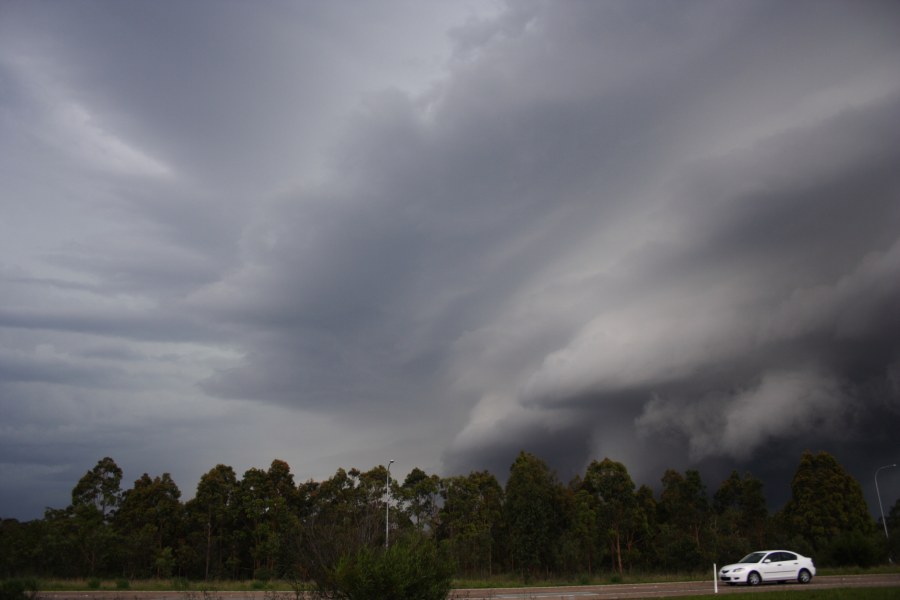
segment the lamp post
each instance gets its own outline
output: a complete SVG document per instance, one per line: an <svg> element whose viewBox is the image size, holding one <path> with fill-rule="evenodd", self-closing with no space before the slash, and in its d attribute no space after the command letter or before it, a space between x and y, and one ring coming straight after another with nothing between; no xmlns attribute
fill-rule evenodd
<svg viewBox="0 0 900 600"><path fill-rule="evenodd" d="M875 478L876 492L878 499L880 512L885 534L887 540L889 538L888 531L881 501L880 494L877 477L879 472L884 469L893 468L897 467L897 464L890 464L878 468L875 472Z"/></svg>
<svg viewBox="0 0 900 600"><path fill-rule="evenodd" d="M387 550L389 545L389 513L390 491L389 484L390 486L390 469L391 465L396 461L390 460L387 468L386 483L386 493L387 497L386 501L385 546L385 550Z"/></svg>

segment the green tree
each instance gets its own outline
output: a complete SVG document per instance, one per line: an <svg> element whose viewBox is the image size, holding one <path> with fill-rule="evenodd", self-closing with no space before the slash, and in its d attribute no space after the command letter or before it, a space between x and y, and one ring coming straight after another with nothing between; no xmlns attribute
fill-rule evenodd
<svg viewBox="0 0 900 600"><path fill-rule="evenodd" d="M791 535L805 539L816 552L826 551L831 544L845 536L858 537L869 537L874 528L874 522L869 513L860 484L842 467L834 457L824 451L816 454L806 450L801 456L800 463L791 482L791 496L780 515Z"/></svg>
<svg viewBox="0 0 900 600"><path fill-rule="evenodd" d="M885 519L888 531L888 555L895 563L900 555L900 499L898 499L890 510Z"/></svg>
<svg viewBox="0 0 900 600"><path fill-rule="evenodd" d="M593 461L588 465L583 484L583 489L590 493L595 502L596 518L601 540L606 544L614 561L614 567L620 574L624 572L625 560L622 556L630 554L635 550L637 540L643 537L647 530L647 520L634 493L635 486L625 466L621 463L605 458L602 462Z"/></svg>
<svg viewBox="0 0 900 600"><path fill-rule="evenodd" d="M441 488L441 479L436 475L429 475L416 466L407 476L398 492L408 518L420 532L434 528L438 512L438 500Z"/></svg>
<svg viewBox="0 0 900 600"><path fill-rule="evenodd" d="M305 576L320 582L326 582L334 576L336 565L344 556L354 555L365 547L384 546L384 533L385 487L387 470L383 465L364 473L352 468L349 472L341 468L329 479L317 484L310 483L302 486L298 493L300 505L305 507L302 513L302 526L297 528L294 543L298 560L303 566Z"/></svg>
<svg viewBox="0 0 900 600"><path fill-rule="evenodd" d="M706 490L699 472L695 470L687 470L683 475L669 468L662 477L662 489L658 506L658 517L660 525L661 558L665 564L681 569L693 569L708 562L710 552L706 546L709 536L710 505Z"/></svg>
<svg viewBox="0 0 900 600"><path fill-rule="evenodd" d="M202 558L202 570L199 566L194 570L208 580L211 576L216 578L227 577L226 560L237 553L235 535L237 512L238 484L236 475L232 467L219 464L201 477L194 496L186 505L187 520L191 529L193 556Z"/></svg>
<svg viewBox="0 0 900 600"><path fill-rule="evenodd" d="M563 491L555 476L541 459L522 451L511 466L505 492L504 519L506 525L510 552L514 568L527 579L541 570L549 571L552 566L553 549L561 531L561 519L559 501Z"/></svg>
<svg viewBox="0 0 900 600"><path fill-rule="evenodd" d="M134 487L124 493L123 500L114 522L126 543L125 555L127 572L133 576L162 575L159 567L172 552L178 547L183 527L183 506L180 501L180 491L168 472L152 479L146 472L135 482Z"/></svg>
<svg viewBox="0 0 900 600"><path fill-rule="evenodd" d="M596 506L595 500L590 493L582 488L582 484L579 480L570 485L565 503L566 525L562 534L559 546L561 563L565 565L570 565L570 573L585 573L592 574L602 553L598 544L598 530Z"/></svg>
<svg viewBox="0 0 900 600"><path fill-rule="evenodd" d="M91 576L101 574L112 568L119 540L109 523L122 503L122 492L120 487L122 472L113 459L104 456L95 466L81 477L71 492L72 503L65 511L52 513L53 529L52 535L56 537L55 545L63 541L57 536L66 536L74 549L80 574Z"/></svg>
<svg viewBox="0 0 900 600"><path fill-rule="evenodd" d="M44 572L47 561L40 551L41 540L46 529L45 523L39 519L23 523L15 519L0 519L0 579L24 576L32 576Z"/></svg>
<svg viewBox="0 0 900 600"><path fill-rule="evenodd" d="M660 562L656 542L659 533L658 512L658 504L651 489L645 485L640 485L635 494L636 501L645 520L644 538L638 540L637 546L639 550L638 563L646 567L658 568Z"/></svg>
<svg viewBox="0 0 900 600"><path fill-rule="evenodd" d="M756 548L764 547L768 511L763 491L763 483L748 473L742 477L734 470L728 478L724 480L713 496L713 511L715 515L715 528L720 556L733 556L742 555Z"/></svg>
<svg viewBox="0 0 900 600"><path fill-rule="evenodd" d="M72 491L72 503L73 507L92 506L99 511L105 521L108 521L121 504L122 498L121 481L123 472L111 457L104 457L98 461L94 468L84 474Z"/></svg>
<svg viewBox="0 0 900 600"><path fill-rule="evenodd" d="M493 475L486 471L471 472L468 476L447 478L441 481L441 494L444 501L439 513L438 539L447 541L453 560L463 572L471 574L478 572L489 576L493 573L497 528L503 509L503 490Z"/></svg>

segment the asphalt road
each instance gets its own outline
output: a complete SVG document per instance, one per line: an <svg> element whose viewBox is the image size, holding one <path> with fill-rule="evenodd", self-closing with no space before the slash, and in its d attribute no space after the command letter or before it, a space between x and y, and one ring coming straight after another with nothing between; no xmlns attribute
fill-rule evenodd
<svg viewBox="0 0 900 600"><path fill-rule="evenodd" d="M712 580L701 582L689 582L531 588L458 589L451 592L450 599L455 600L597 600L627 599L631 600L714 594ZM37 597L42 600L297 600L290 592L150 592L127 590L111 591L62 592L40 592ZM811 584L803 586L799 584L769 584L756 587L719 585L718 590L720 595L743 591L764 592L789 589L810 589L892 587L897 589L900 598L900 574L815 577Z"/></svg>
<svg viewBox="0 0 900 600"><path fill-rule="evenodd" d="M687 582L644 584L626 584L591 586L542 588L516 588L484 590L454 590L450 597L456 600L497 600L510 599L533 600L596 600L662 598L695 595L714 595L714 586L712 580L703 582ZM817 577L809 584L802 586L796 583L782 584L768 584L757 587L718 585L718 591L720 595L738 592L752 591L762 593L769 591L792 589L816 589L839 588L896 587L900 598L900 573L888 575L862 575Z"/></svg>

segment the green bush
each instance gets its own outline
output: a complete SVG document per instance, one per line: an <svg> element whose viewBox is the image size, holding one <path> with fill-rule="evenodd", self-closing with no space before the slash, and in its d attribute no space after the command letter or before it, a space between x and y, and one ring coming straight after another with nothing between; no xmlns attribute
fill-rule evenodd
<svg viewBox="0 0 900 600"><path fill-rule="evenodd" d="M126 579L118 579L115 583L116 589L121 590L126 590L130 588L130 582Z"/></svg>
<svg viewBox="0 0 900 600"><path fill-rule="evenodd" d="M857 566L865 568L871 567L879 563L883 552L881 540L873 535L854 531L841 534L832 540L824 549L823 564L830 566Z"/></svg>
<svg viewBox="0 0 900 600"><path fill-rule="evenodd" d="M172 588L178 591L186 591L190 588L190 584L187 578L181 577L172 579Z"/></svg>
<svg viewBox="0 0 900 600"><path fill-rule="evenodd" d="M37 594L37 583L33 580L19 580L16 579L0 582L0 600L27 600L35 598Z"/></svg>
<svg viewBox="0 0 900 600"><path fill-rule="evenodd" d="M386 551L382 549L364 548L356 554L342 558L336 568L332 584L335 592L351 600L381 600L388 598L395 600L445 600L449 594L454 565L439 553L434 544L421 540L413 543L398 543Z"/></svg>
<svg viewBox="0 0 900 600"><path fill-rule="evenodd" d="M95 590L100 588L101 587L101 583L100 579L94 578L87 580L87 587L90 589Z"/></svg>

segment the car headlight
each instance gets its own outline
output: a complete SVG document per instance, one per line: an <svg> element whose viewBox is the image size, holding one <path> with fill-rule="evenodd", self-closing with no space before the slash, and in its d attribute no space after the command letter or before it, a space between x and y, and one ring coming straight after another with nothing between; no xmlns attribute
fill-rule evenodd
<svg viewBox="0 0 900 600"><path fill-rule="evenodd" d="M742 572L745 569L742 567L738 567L733 570L734 573Z"/></svg>

